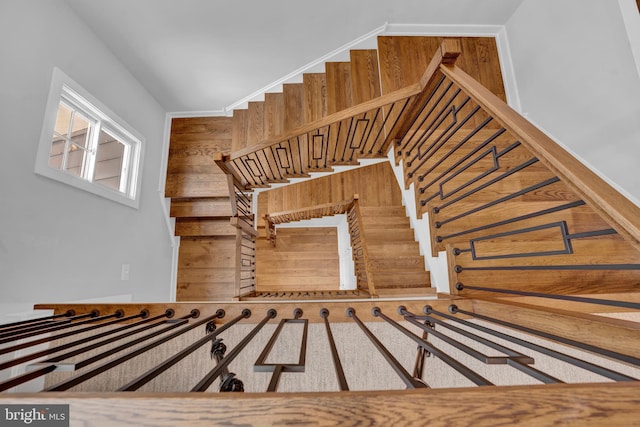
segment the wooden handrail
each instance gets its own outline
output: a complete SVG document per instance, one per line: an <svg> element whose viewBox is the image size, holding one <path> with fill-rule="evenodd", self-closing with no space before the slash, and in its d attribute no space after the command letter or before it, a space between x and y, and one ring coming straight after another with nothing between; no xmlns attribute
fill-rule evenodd
<svg viewBox="0 0 640 427"><path fill-rule="evenodd" d="M242 230L246 233L253 236L258 236L258 232L254 229L256 228L251 227L247 221L240 220L240 218L238 217L234 217L230 218L230 224L235 227ZM253 220L252 218L251 223Z"/></svg>
<svg viewBox="0 0 640 427"><path fill-rule="evenodd" d="M623 196L608 183L500 99L457 66L444 64L439 69L506 129L510 132L546 166L574 191L593 209L621 235L640 251L640 208Z"/></svg>
<svg viewBox="0 0 640 427"><path fill-rule="evenodd" d="M362 216L359 207L359 198L358 194L354 194L352 203L350 203L349 212L353 211L356 217L356 222L357 222L360 235L360 243L362 248L363 258L367 280L367 292L374 298L378 297L376 290L372 272L371 264L368 252L365 235L362 226Z"/></svg>
<svg viewBox="0 0 640 427"><path fill-rule="evenodd" d="M276 224L290 222L286 217L297 215L307 216L304 214L310 214L309 218L302 218L305 219L316 218L312 214L316 211L323 211L326 209L330 209L335 214L345 213L353 202L353 198L350 199L336 202L332 202L321 204L285 211L270 213L264 216L270 222ZM279 221L278 217L282 217L282 221ZM326 216L325 214L320 216Z"/></svg>
<svg viewBox="0 0 640 427"><path fill-rule="evenodd" d="M256 152L275 145L294 137L341 121L367 112L409 98L418 94L423 90L419 82L388 94L373 99L345 109L325 117L319 120L303 125L277 137L265 140L255 145L241 149L230 154L229 160L234 160L251 153Z"/></svg>

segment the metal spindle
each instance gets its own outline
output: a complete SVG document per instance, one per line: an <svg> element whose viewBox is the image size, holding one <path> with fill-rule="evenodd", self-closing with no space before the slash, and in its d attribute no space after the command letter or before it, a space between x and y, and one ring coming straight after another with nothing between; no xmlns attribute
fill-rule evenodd
<svg viewBox="0 0 640 427"><path fill-rule="evenodd" d="M118 320L117 322L124 322L138 318L145 319L139 322L133 323L122 327L85 338L79 339L68 343L45 349L44 350L18 357L0 364L0 370L20 364L46 355L55 353L93 341L108 335L112 335L123 330L128 329L159 318L167 316L167 314L157 316L146 320L149 312L146 309L135 315L128 316ZM103 341L92 347L84 347L77 353L69 355L70 353L64 355L65 358L103 345ZM42 362L52 362L54 358ZM112 321L110 324L117 323ZM62 356L57 356L57 358Z"/></svg>
<svg viewBox="0 0 640 427"><path fill-rule="evenodd" d="M543 346L531 343L523 339L518 338L494 330L456 317L449 314L436 311L432 309L428 309L430 314L432 313L466 326L533 350L595 373L616 381L636 381L636 379L612 370L583 360ZM449 305L449 311L454 314L458 313L470 315L472 317L484 318L491 322L492 320L486 316L481 316L464 310L460 310L455 304ZM518 329L517 325L505 324L507 326L511 325Z"/></svg>
<svg viewBox="0 0 640 427"><path fill-rule="evenodd" d="M424 328L424 325L417 320L427 320L434 323L449 329L459 334L472 339L488 347L499 351L507 355L507 357L495 356L487 356L449 337L434 329L429 331L435 336L467 354L486 364L506 364L515 368L529 375L546 384L559 383L564 382L557 378L536 369L528 365L535 363L533 359L523 354L461 329L454 327L431 316L418 316L407 311L404 307L399 307L400 314L404 315L405 320L419 327ZM425 314L430 308L430 306L425 306Z"/></svg>
<svg viewBox="0 0 640 427"><path fill-rule="evenodd" d="M508 294L543 298L554 299L602 305L629 308L636 309L640 309L640 303L603 299L565 295L550 294L515 290L509 289L503 289L484 287L465 285L461 283L456 283L456 289L460 291L466 289Z"/></svg>
<svg viewBox="0 0 640 427"><path fill-rule="evenodd" d="M69 379L46 389L43 391L64 391L114 367L150 350L211 320L215 319L218 315L214 315L203 319L177 331L152 342L147 345L133 351L97 367L81 375ZM151 333L115 348L106 351L90 358L74 364L75 369L79 369L139 343L160 335L172 329L180 326L188 322L190 318L198 318L200 314L198 310L194 309L190 314L175 320L168 320L165 322L171 324L167 327Z"/></svg>
<svg viewBox="0 0 640 427"><path fill-rule="evenodd" d="M96 329L111 325L115 323L123 322L122 316L124 312L121 310L116 311L118 312L112 314L93 318L86 321L78 322L73 326L95 321L103 320L115 317L117 318L115 320L71 331L56 335L41 338L7 347L0 349L0 355L8 353L37 345L46 342L52 341ZM34 334L38 336L42 334Z"/></svg>
<svg viewBox="0 0 640 427"><path fill-rule="evenodd" d="M208 333L202 338L182 350L163 362L127 384L119 388L118 391L134 391L143 385L147 383L183 359L208 342L211 342L218 335L243 319L251 317L251 311L245 308L241 314L218 328ZM216 314L218 314L218 318L224 318L224 310L218 310Z"/></svg>
<svg viewBox="0 0 640 427"><path fill-rule="evenodd" d="M329 314L329 309L323 308L320 312L320 316L323 318L331 352L337 378L341 391L348 391L349 389L343 369L331 329L328 318Z"/></svg>
<svg viewBox="0 0 640 427"><path fill-rule="evenodd" d="M104 319L104 317L98 317L99 313L97 310L93 310L92 312L71 317L65 320L53 322L44 327L38 326L31 326L26 329L21 329L15 333L11 332L4 333L0 333L0 345L8 342L15 341L34 336L52 332L87 323ZM88 317L90 319L74 323L75 320L87 319ZM112 317L114 315L108 315Z"/></svg>
<svg viewBox="0 0 640 427"><path fill-rule="evenodd" d="M207 390L210 385L214 382L217 377L221 375L223 371L238 355L269 320L277 316L277 311L273 309L269 309L264 319L235 347L217 364L215 368L208 373L205 377L192 388L191 392L203 392Z"/></svg>
<svg viewBox="0 0 640 427"><path fill-rule="evenodd" d="M20 329L38 325L51 323L52 320L57 319L63 317L70 317L75 315L75 310L67 310L67 312L61 314L44 317L33 319L29 319L0 325L0 333L3 333L13 331Z"/></svg>
<svg viewBox="0 0 640 427"><path fill-rule="evenodd" d="M364 324L357 316L355 310L350 306L346 311L346 315L354 320L354 321L366 335L376 348L399 376L408 388L412 389L417 388L424 388L426 385L412 377L400 363L366 326Z"/></svg>
<svg viewBox="0 0 640 427"><path fill-rule="evenodd" d="M450 366L477 385L484 386L493 384L482 376L476 373L453 358L439 349L429 342L424 340L385 315L381 311L378 306L372 309L372 315L381 318L408 337L415 341L415 342L426 350L435 355L441 359ZM399 307L399 312L405 307Z"/></svg>

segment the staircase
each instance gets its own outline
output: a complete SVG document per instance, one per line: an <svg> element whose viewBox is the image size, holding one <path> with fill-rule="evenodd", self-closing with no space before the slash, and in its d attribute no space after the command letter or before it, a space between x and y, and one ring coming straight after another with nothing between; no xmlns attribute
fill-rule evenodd
<svg viewBox="0 0 640 427"><path fill-rule="evenodd" d="M181 118L172 120L172 126L165 195L171 198L170 214L175 220L175 235L180 237L176 299L180 301L209 300L232 300L236 295L236 272L237 258L236 251L237 229L231 225L230 220L233 215L227 176L215 164L212 157L215 152L229 149L231 144L229 119L225 118Z"/></svg>
<svg viewBox="0 0 640 427"><path fill-rule="evenodd" d="M502 292L506 289L559 293L629 292L640 287L640 250L638 209L555 143L504 104L497 52L491 39L444 39L429 37L379 37L379 50L353 51L350 62L327 64L325 74L305 74L301 84L284 84L282 94L268 94L263 102L250 102L247 109L234 112L231 154L218 155L217 163L241 188L265 188L316 172L332 171L335 166L357 164L365 158L384 158L392 146L397 163L402 165L406 188L415 191L416 218L425 217L430 229L432 257L445 250L448 255L451 292ZM387 287L399 293L429 285L425 272L414 269L416 244L405 226L362 229L371 255L366 277L382 289ZM389 213L380 210L368 215L374 224ZM344 200L344 194L331 195L329 201ZM533 271L538 280L533 286L530 279ZM379 181L381 187L390 183Z"/></svg>
<svg viewBox="0 0 640 427"><path fill-rule="evenodd" d="M361 207L362 227L366 240L371 272L375 285L376 292L378 297L397 296L422 296L435 294L435 288L431 288L429 274L426 270L424 259L421 254L403 206L393 206L391 207Z"/></svg>
<svg viewBox="0 0 640 427"><path fill-rule="evenodd" d="M357 165L359 159L385 157L392 140L389 136L401 125L401 114L410 102L406 88L417 85L432 56L439 51L442 37L379 37L379 50L354 50L350 52L350 61L326 63L325 73L307 73L302 78L302 83L284 84L282 93L266 93L263 101L249 102L246 109L235 110L232 118L177 119L173 121L166 196L172 198L171 214L176 220L176 234L182 237L178 270L178 300L230 299L240 295L238 274L250 274L236 271L236 290L231 290L232 269L241 268L232 248L236 230L228 224L232 214L225 205L234 203L227 181L217 168L211 166L212 150L232 153L217 163L222 170L233 174L235 182L248 188L268 187L271 183L287 183L291 178L308 177L314 172L332 171L334 166ZM405 215L390 220L399 223L385 229L376 224L375 213L365 215L367 237L370 241L374 274L379 278L380 293L389 294L429 289L429 279ZM469 38L464 40L469 71L476 77L498 75L492 79L484 79L500 96L504 96L495 41L485 38ZM401 254L389 261L389 250Z"/></svg>

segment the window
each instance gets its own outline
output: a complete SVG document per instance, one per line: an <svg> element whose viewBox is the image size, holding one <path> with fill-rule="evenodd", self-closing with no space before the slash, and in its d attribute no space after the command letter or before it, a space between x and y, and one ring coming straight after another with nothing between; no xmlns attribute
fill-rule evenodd
<svg viewBox="0 0 640 427"><path fill-rule="evenodd" d="M115 201L134 207L138 206L137 193L142 144L142 140L133 129L59 70L55 68L46 111L36 163L36 173Z"/></svg>

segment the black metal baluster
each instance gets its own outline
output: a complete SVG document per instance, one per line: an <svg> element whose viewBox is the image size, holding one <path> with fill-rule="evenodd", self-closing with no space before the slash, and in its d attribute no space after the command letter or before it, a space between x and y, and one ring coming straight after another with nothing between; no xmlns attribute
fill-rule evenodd
<svg viewBox="0 0 640 427"><path fill-rule="evenodd" d="M46 389L43 391L64 391L110 369L154 348L207 322L216 318L218 314L208 317L175 332L167 335L127 354L105 363L83 374L76 376ZM139 343L160 335L170 330L178 327L188 322L190 318L198 318L200 314L199 311L194 309L190 314L175 320L169 320L165 323L171 323L168 327L158 330L117 347L106 351L90 358L74 364L75 369L79 369Z"/></svg>
<svg viewBox="0 0 640 427"><path fill-rule="evenodd" d="M134 391L143 385L147 383L183 359L208 342L211 342L218 335L243 319L251 317L251 311L245 308L240 315L221 326L209 332L202 338L182 350L163 362L127 384L119 388L117 391ZM218 318L224 318L224 312L222 309L217 311Z"/></svg>
<svg viewBox="0 0 640 427"><path fill-rule="evenodd" d="M109 338L85 347L44 360L30 366L40 367L24 374L13 378L8 381L0 383L0 392L44 375L57 369L59 365L55 363L77 355L141 332L159 326L165 322L161 321L127 332ZM173 309L167 309L165 314L159 315L109 331L100 334L48 349L6 362L12 366L48 354L56 352L116 333L126 329L132 328L165 317L173 317Z"/></svg>
<svg viewBox="0 0 640 427"><path fill-rule="evenodd" d="M159 318L167 316L167 314L157 316L150 319L145 319L148 315L148 310L142 310L139 314L128 316L108 323L111 324L119 322L125 322L139 317L146 320L126 325L119 328L88 337L73 341L72 342L45 349L44 350L18 357L3 363L0 363L0 370L20 364L43 356L64 350L96 340L105 336L116 334L116 333L126 329L132 328L141 324L146 323ZM88 351L91 348L83 347L80 352ZM42 361L42 363L53 361L53 359L47 359L49 360ZM103 345L102 341L97 346Z"/></svg>
<svg viewBox="0 0 640 427"><path fill-rule="evenodd" d="M333 361L336 372L337 378L341 391L348 391L349 389L337 349L335 343L328 319L329 314L329 310L325 308L320 310L320 315L324 320L325 328L327 333L328 339Z"/></svg>
<svg viewBox="0 0 640 427"><path fill-rule="evenodd" d="M465 285L461 283L456 283L456 289L460 291L467 289L516 295L553 299L603 305L636 309L640 309L640 303L593 298L565 295L548 294L544 293L521 291L509 289L503 289L484 287Z"/></svg>
<svg viewBox="0 0 640 427"><path fill-rule="evenodd" d="M111 325L123 321L122 317L121 317L124 312L121 310L116 311L118 312L112 314L93 318L88 321L77 322L76 325L85 324L91 321L105 320L106 319L116 317L116 320L111 321L71 331L56 335L40 338L0 349L0 355L30 347L46 342L48 342L96 329Z"/></svg>
<svg viewBox="0 0 640 427"><path fill-rule="evenodd" d="M235 347L218 363L216 367L212 370L200 381L192 388L191 392L205 392L208 388L222 372L238 355L269 320L277 316L277 312L273 309L269 309L265 318Z"/></svg>
<svg viewBox="0 0 640 427"><path fill-rule="evenodd" d="M284 372L304 372L305 368L307 340L308 324L308 319L301 319L303 312L299 307L294 310L294 319L282 319L258 358L254 364L254 371L259 372L272 372L272 376L266 392L276 392L278 386L281 374ZM297 363L266 363L266 360L274 346L283 328L288 323L300 323L304 325L300 351L299 352L299 359Z"/></svg>
<svg viewBox="0 0 640 427"><path fill-rule="evenodd" d="M531 343L523 339L517 338L474 323L469 322L451 315L430 309L430 313L433 313L445 318L480 331L519 345L544 354L611 379L617 381L636 381L636 379L612 370L583 360L543 346ZM454 314L459 313L469 315L472 317L483 318L490 322L499 324L506 323L504 326L511 327L508 322L496 322L486 316L481 316L474 313L459 309L455 304L449 305L449 311ZM521 328L517 325L512 325L516 330Z"/></svg>
<svg viewBox="0 0 640 427"><path fill-rule="evenodd" d="M99 311L93 310L92 312L71 317L65 320L53 322L49 325L45 327L35 326L36 327L31 326L25 329L21 329L16 333L11 332L5 333L0 333L0 344L23 339L64 329L96 321L103 320L105 316L99 317ZM77 322L74 323L75 320L80 320L82 319L88 319ZM113 317L113 314L108 316Z"/></svg>
<svg viewBox="0 0 640 427"><path fill-rule="evenodd" d="M412 389L417 388L423 388L426 386L422 382L418 381L409 374L400 363L386 348L364 324L356 315L355 309L349 307L346 311L346 315L354 320L355 322L374 345L376 348L399 376L408 388Z"/></svg>
<svg viewBox="0 0 640 427"><path fill-rule="evenodd" d="M477 385L482 386L493 385L491 382L462 364L427 341L423 340L418 336L413 333L385 315L381 311L378 307L375 307L371 310L373 315L381 318L408 337L415 341L419 345L441 359L450 366Z"/></svg>
<svg viewBox="0 0 640 427"><path fill-rule="evenodd" d="M482 344L499 351L507 355L506 357L487 356L439 332L434 329L430 331L433 335L480 361L486 364L506 364L519 370L546 384L559 383L564 382L557 378L536 369L530 366L534 362L533 358L527 356L486 339L479 336L447 324L431 316L418 316L407 311L404 307L399 307L400 314L404 315L405 320L415 325L424 329L423 324L417 320L427 320L435 323ZM425 306L424 310L426 314L432 308L429 306Z"/></svg>
<svg viewBox="0 0 640 427"><path fill-rule="evenodd" d="M66 312L61 314L38 318L33 319L29 319L0 325L0 333L10 332L25 328L28 328L32 326L39 326L45 324L53 324L52 320L64 317L70 317L75 315L75 310L69 310Z"/></svg>

